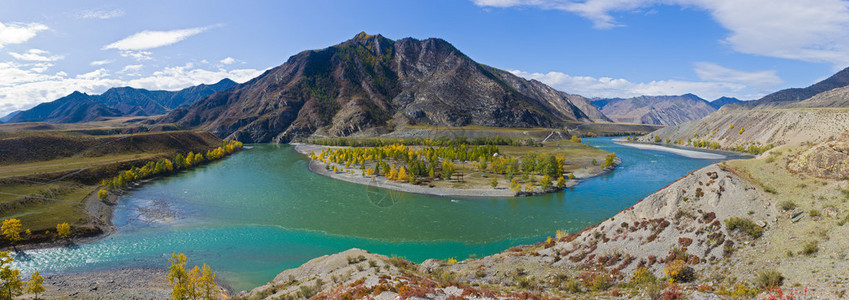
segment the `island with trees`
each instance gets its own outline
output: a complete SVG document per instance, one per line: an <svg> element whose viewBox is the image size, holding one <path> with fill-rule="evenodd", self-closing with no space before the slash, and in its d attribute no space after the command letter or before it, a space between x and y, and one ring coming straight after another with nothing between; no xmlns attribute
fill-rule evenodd
<svg viewBox="0 0 849 300"><path fill-rule="evenodd" d="M348 138L314 139L296 145L296 150L310 157L309 167L315 173L350 182L416 193L449 196L525 196L559 191L577 184L577 179L599 175L612 170L620 161L614 154L589 146L576 136L569 139L542 142L531 139L514 139L495 136L469 139L464 137L431 139L423 138L381 138L359 139Z"/></svg>

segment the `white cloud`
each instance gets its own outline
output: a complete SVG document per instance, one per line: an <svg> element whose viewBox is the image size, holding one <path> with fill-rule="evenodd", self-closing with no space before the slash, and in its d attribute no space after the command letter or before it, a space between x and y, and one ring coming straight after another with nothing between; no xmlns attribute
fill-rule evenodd
<svg viewBox="0 0 849 300"><path fill-rule="evenodd" d="M219 61L222 64L227 65L232 64L236 62L236 59L235 59L231 57L227 57Z"/></svg>
<svg viewBox="0 0 849 300"><path fill-rule="evenodd" d="M637 83L622 79L606 77L573 76L559 72L539 73L531 73L513 69L512 74L529 79L535 79L564 92L578 94L588 97L596 97L609 98L620 97L625 98L646 95L679 95L689 93L695 94L705 99L712 100L724 96L730 96L745 99L752 99L759 98L762 94L750 91L745 84L730 82L702 82L671 80L653 81L645 83Z"/></svg>
<svg viewBox="0 0 849 300"><path fill-rule="evenodd" d="M139 71L145 66L138 64L136 65L128 65L126 66L120 71L117 73L127 73L133 75L138 73L135 73Z"/></svg>
<svg viewBox="0 0 849 300"><path fill-rule="evenodd" d="M128 50L126 51L121 51L120 56L125 57L132 58L138 61L141 61L152 60L152 52L148 51L136 51Z"/></svg>
<svg viewBox="0 0 849 300"><path fill-rule="evenodd" d="M108 60L103 60L93 61L89 64L92 66L100 66L112 63L115 60L110 60L106 59Z"/></svg>
<svg viewBox="0 0 849 300"><path fill-rule="evenodd" d="M203 32L212 27L198 27L193 28L165 31L152 31L146 30L135 34L105 46L103 49L113 49L131 51L146 50L169 45L179 42L189 37Z"/></svg>
<svg viewBox="0 0 849 300"><path fill-rule="evenodd" d="M6 25L0 22L0 48L3 48L7 44L19 44L27 41L35 36L40 31L47 30L48 26L39 23L21 24L12 24Z"/></svg>
<svg viewBox="0 0 849 300"><path fill-rule="evenodd" d="M183 66L169 67L162 70L154 72L151 76L135 79L128 81L128 85L134 87L158 90L176 90L203 83L214 83L224 78L229 78L237 82L245 82L261 74L265 70L247 69L237 69L227 70L223 69L213 70L194 68L190 63Z"/></svg>
<svg viewBox="0 0 849 300"><path fill-rule="evenodd" d="M63 56L49 56L49 51L38 49L31 49L24 53L9 52L10 55L19 60L32 61L54 61L58 60L63 59Z"/></svg>
<svg viewBox="0 0 849 300"><path fill-rule="evenodd" d="M472 0L477 6L490 7L532 6L547 9L555 9L574 13L590 20L596 28L608 29L619 26L612 14L616 12L631 11L661 5L678 5L686 7L694 7L707 11L721 26L731 32L723 41L736 51L744 53L814 62L826 62L841 67L849 65L849 26L849 3L841 0L640 0Z"/></svg>
<svg viewBox="0 0 849 300"><path fill-rule="evenodd" d="M125 13L122 9L104 10L100 10L96 9L94 10L86 10L80 11L77 15L77 17L85 19L109 19L123 16Z"/></svg>
<svg viewBox="0 0 849 300"><path fill-rule="evenodd" d="M203 83L212 84L224 78L229 78L238 82L244 82L261 74L264 70L247 69L215 70L208 70L196 68L189 64L181 66L165 68L146 77L125 80L117 79L105 69L101 68L85 73L70 77L65 71L52 74L43 73L50 65L45 63L29 64L23 64L12 62L0 62L0 116L5 115L15 110L28 109L40 103L54 100L67 95L75 91L79 91L91 94L101 93L110 87L125 86L158 90L176 90ZM32 70L36 68L46 68L39 72Z"/></svg>
<svg viewBox="0 0 849 300"><path fill-rule="evenodd" d="M731 69L713 63L705 62L696 62L694 70L700 79L705 81L737 83L744 84L758 89L762 91L766 91L785 82L778 77L775 70L770 70L749 72Z"/></svg>

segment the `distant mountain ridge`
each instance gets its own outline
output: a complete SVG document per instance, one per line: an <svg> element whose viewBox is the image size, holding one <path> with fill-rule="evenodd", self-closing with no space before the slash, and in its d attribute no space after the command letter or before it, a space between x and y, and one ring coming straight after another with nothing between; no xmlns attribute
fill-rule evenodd
<svg viewBox="0 0 849 300"><path fill-rule="evenodd" d="M21 112L21 110L16 110L18 111L14 111L2 117L0 117L0 123L4 123L11 119L13 117Z"/></svg>
<svg viewBox="0 0 849 300"><path fill-rule="evenodd" d="M183 105L187 105L220 91L233 87L238 84L230 79L223 79L217 83L209 85L203 84L176 91L167 91L139 89L128 87L121 87L111 88L102 94L98 95L90 95L76 91L69 95L50 102L40 104L33 108L19 113L9 119L8 123L23 122L70 123L96 121L107 117L130 116L147 116L164 114Z"/></svg>
<svg viewBox="0 0 849 300"><path fill-rule="evenodd" d="M433 38L422 40L409 38L393 41L382 36L360 33L350 40L324 49L304 51L289 58L286 62L245 83L196 102L190 106L174 110L161 120L210 131L220 137L235 139L245 142L287 142L295 138L311 136L375 135L412 125L523 127L551 127L573 122L610 122L608 118L583 97L558 91L538 81L529 81L502 70L477 63L444 40Z"/></svg>
<svg viewBox="0 0 849 300"><path fill-rule="evenodd" d="M591 101L604 114L616 122L659 125L675 125L686 122L699 119L717 110L709 102L693 94L685 94L677 96L641 96L624 99L620 98L596 99Z"/></svg>
<svg viewBox="0 0 849 300"><path fill-rule="evenodd" d="M802 101L824 92L842 87L849 86L849 68L845 68L826 79L805 88L791 88L778 91L767 95L757 100L728 105L728 108L739 109L761 109L776 108L793 103Z"/></svg>
<svg viewBox="0 0 849 300"><path fill-rule="evenodd" d="M709 105L715 109L718 110L725 105L739 103L745 101L732 97L722 97L715 100L708 102Z"/></svg>

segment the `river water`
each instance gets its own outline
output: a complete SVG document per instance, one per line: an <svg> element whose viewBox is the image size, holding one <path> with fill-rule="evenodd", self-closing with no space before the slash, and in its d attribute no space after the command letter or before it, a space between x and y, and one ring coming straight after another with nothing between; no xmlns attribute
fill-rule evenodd
<svg viewBox="0 0 849 300"><path fill-rule="evenodd" d="M292 146L267 144L255 145L224 160L144 184L125 195L117 206L113 220L119 232L96 242L69 247L33 250L17 256L15 264L26 274L39 269L43 274L101 270L130 267L166 268L171 252L184 252L189 258L189 265L208 263L235 290L245 290L266 283L283 270L298 266L313 258L357 247L381 254L402 256L417 262L430 258L463 260L471 255L483 256L502 251L512 246L540 241L560 230L573 232L603 220L692 171L718 160L688 158L665 152L632 148L614 144L611 138L586 138L593 146L615 153L624 161L614 172L585 180L571 190L539 196L519 198L473 198L429 196L392 191L339 181L311 173L307 168L308 158L295 152Z"/></svg>

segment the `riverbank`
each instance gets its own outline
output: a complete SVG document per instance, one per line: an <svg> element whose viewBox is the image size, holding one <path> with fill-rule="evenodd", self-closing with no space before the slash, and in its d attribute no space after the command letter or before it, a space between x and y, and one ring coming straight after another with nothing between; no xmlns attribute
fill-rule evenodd
<svg viewBox="0 0 849 300"><path fill-rule="evenodd" d="M436 187L415 185L393 181L381 176L364 176L360 174L345 172L335 172L331 170L327 170L321 162L316 160L310 160L308 167L311 172L327 177L352 183L370 186L411 193L441 196L476 197L505 197L528 196L560 191L562 189L550 188L544 191L526 192L516 192L507 187L485 188L466 188ZM567 180L563 189L574 187L579 184L579 179L583 179L602 175L612 171L622 162L617 157L614 161L614 167L600 168L599 167L578 169L573 172L575 179ZM331 147L319 145L298 143L292 143L296 152L307 156L311 153L316 153Z"/></svg>
<svg viewBox="0 0 849 300"><path fill-rule="evenodd" d="M725 155L700 151L683 149L664 146L653 144L639 143L629 142L622 140L615 142L618 144L625 146L639 149L661 151L671 153L682 156L690 158L701 159L724 159L728 157Z"/></svg>

